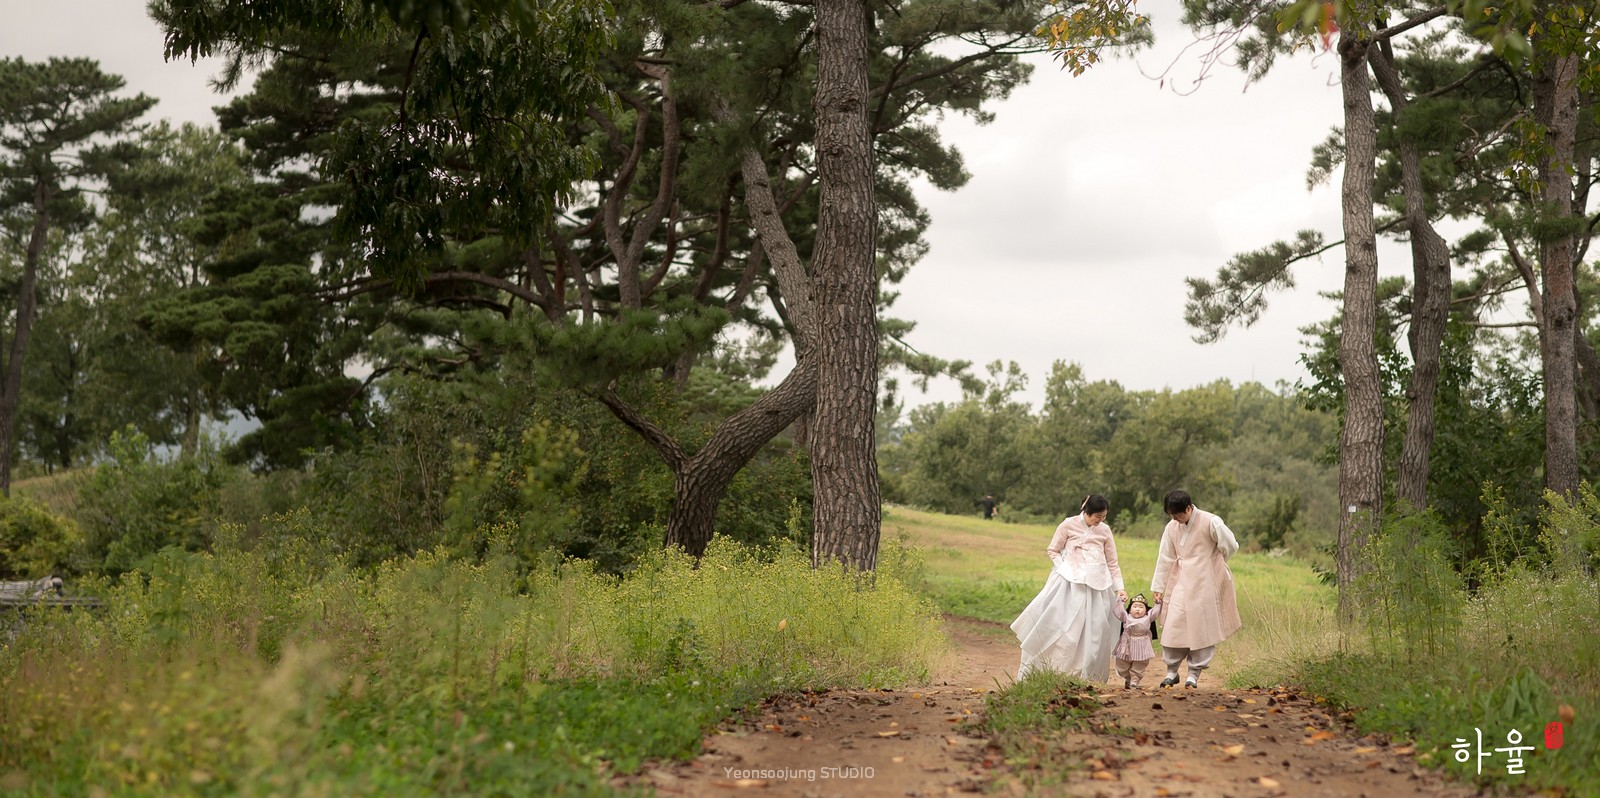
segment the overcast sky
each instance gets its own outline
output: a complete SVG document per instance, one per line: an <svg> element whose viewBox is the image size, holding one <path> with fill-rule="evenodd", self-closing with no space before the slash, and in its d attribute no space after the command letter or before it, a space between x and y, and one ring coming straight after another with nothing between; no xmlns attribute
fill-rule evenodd
<svg viewBox="0 0 1600 798"><path fill-rule="evenodd" d="M1077 361L1090 379L1112 379L1131 389L1185 388L1222 378L1273 384L1302 378L1300 326L1332 316L1337 307L1317 294L1342 285L1342 253L1337 249L1297 268L1297 290L1278 295L1253 329L1232 331L1218 344L1196 345L1182 319L1186 276L1210 277L1229 256L1314 227L1333 241L1341 238L1337 181L1308 192L1304 179L1310 151L1340 119L1338 64L1332 53L1282 61L1267 81L1247 86L1240 72L1219 66L1198 90L1183 96L1200 70L1196 54L1179 55L1192 37L1177 24L1178 0L1146 0L1139 8L1156 22L1157 44L1136 57L1105 62L1075 79L1041 56L1032 80L1005 101L989 105L997 119L985 127L958 116L945 119L941 131L963 151L972 178L966 187L947 194L925 186L921 196L932 217L929 254L901 286L893 314L919 323L909 342L921 351L952 359L1017 361L1030 376L1028 398L1038 400L1053 360ZM89 56L128 81L129 89L161 98L154 115L209 124L219 99L207 86L217 64L162 61L162 34L137 0L0 0L0 53L34 59L55 55ZM1406 251L1391 244L1380 248L1384 274L1409 271ZM910 403L959 398L954 382L944 381ZM1166 71L1165 87L1152 76Z"/></svg>

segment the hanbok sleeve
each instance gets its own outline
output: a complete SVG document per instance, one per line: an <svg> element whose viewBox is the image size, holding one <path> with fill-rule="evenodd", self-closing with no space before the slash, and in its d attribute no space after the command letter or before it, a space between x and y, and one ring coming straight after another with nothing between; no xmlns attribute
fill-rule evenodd
<svg viewBox="0 0 1600 798"><path fill-rule="evenodd" d="M1212 530L1215 541L1225 560L1229 559L1240 549L1235 535L1220 517L1212 515Z"/></svg>
<svg viewBox="0 0 1600 798"><path fill-rule="evenodd" d="M1124 591L1124 583L1117 556L1115 541L1109 533L1109 527L1103 544L1107 566L1113 580L1113 590Z"/></svg>
<svg viewBox="0 0 1600 798"><path fill-rule="evenodd" d="M1047 549L1047 556L1053 561L1058 559L1061 555L1067 543L1069 536L1068 524L1069 518L1061 523L1057 528Z"/></svg>
<svg viewBox="0 0 1600 798"><path fill-rule="evenodd" d="M1171 527L1163 531L1158 550L1158 559L1154 571L1151 584L1151 591L1155 593L1165 592L1166 581L1176 560L1175 544L1169 531Z"/></svg>

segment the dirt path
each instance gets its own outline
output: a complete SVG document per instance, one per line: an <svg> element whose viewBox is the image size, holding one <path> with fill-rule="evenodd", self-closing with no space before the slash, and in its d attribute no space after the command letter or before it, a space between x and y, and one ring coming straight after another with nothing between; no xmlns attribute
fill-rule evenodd
<svg viewBox="0 0 1600 798"><path fill-rule="evenodd" d="M891 691L841 691L781 696L769 701L755 721L729 723L705 740L702 757L649 769L634 781L653 785L659 795L703 796L748 791L761 795L799 798L943 796L987 790L1019 791L984 739L963 735L962 724L983 710L985 694L1008 682L1017 664L1016 640L1004 625L951 617L947 628L956 649L930 685ZM1271 796L1466 796L1476 794L1417 767L1410 750L1348 735L1339 720L1304 696L1283 690L1221 691L1226 674L1221 655L1199 690L1102 688L1101 720L1114 721L1124 734L1072 734L1066 745L1090 763L1068 779L1068 794L1084 796L1185 796L1196 798ZM1146 683L1159 682L1161 666L1153 662Z"/></svg>

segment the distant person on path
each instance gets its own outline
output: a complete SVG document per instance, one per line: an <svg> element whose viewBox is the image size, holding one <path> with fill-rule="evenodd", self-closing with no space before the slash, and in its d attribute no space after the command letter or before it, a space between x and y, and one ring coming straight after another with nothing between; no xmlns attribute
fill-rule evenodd
<svg viewBox="0 0 1600 798"><path fill-rule="evenodd" d="M1127 601L1111 529L1103 523L1110 505L1101 495L1088 495L1078 513L1060 523L1046 551L1053 564L1044 587L1011 626L1022 646L1018 680L1034 669L1051 669L1092 680L1105 681L1108 677L1112 652L1117 642L1120 625L1114 620L1113 603Z"/></svg>
<svg viewBox="0 0 1600 798"><path fill-rule="evenodd" d="M997 514L998 508L998 503L995 499L992 494L987 494L982 498L975 501L974 503L981 507L984 520L990 520Z"/></svg>
<svg viewBox="0 0 1600 798"><path fill-rule="evenodd" d="M1125 609L1121 604L1112 606L1122 624L1121 636L1114 651L1114 663L1117 674L1124 678L1124 689L1138 688L1149 661L1155 657L1152 642L1157 633L1154 623L1163 608L1159 601L1151 608L1143 593L1134 597Z"/></svg>
<svg viewBox="0 0 1600 798"><path fill-rule="evenodd" d="M1235 585L1227 560L1240 548L1235 536L1220 517L1194 507L1190 495L1179 489L1167 494L1163 507L1171 519L1163 531L1151 588L1153 600L1164 605L1162 655L1168 671L1160 687L1177 685L1181 663L1188 661L1187 689L1197 687L1200 672L1208 667L1218 645L1243 626L1237 610Z"/></svg>

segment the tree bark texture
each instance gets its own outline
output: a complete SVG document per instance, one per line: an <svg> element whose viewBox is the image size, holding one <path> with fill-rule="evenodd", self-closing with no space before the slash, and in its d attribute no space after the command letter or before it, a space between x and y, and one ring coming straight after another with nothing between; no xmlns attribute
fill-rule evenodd
<svg viewBox="0 0 1600 798"><path fill-rule="evenodd" d="M818 70L814 108L817 121L816 145L820 183L820 206L813 269L817 289L819 385L812 445L814 496L813 566L838 561L860 570L875 568L881 524L881 508L874 440L878 375L876 317L876 219L872 141L867 118L867 10L862 0L818 0L816 7Z"/></svg>
<svg viewBox="0 0 1600 798"><path fill-rule="evenodd" d="M1407 392L1407 423L1399 464L1397 499L1417 509L1426 507L1431 455L1435 429L1435 408L1443 339L1448 321L1452 284L1448 244L1431 223L1422 176L1420 151L1415 140L1404 136L1399 143L1402 193L1413 261L1413 303L1408 339L1414 364ZM1409 104L1386 42L1370 50L1373 70L1398 122Z"/></svg>
<svg viewBox="0 0 1600 798"><path fill-rule="evenodd" d="M732 416L717 428L711 439L675 473L674 500L669 512L666 536L667 545L680 547L695 557L702 556L713 534L716 511L733 478L767 443L814 406L817 394L817 369L813 359L797 364L782 383L748 408Z"/></svg>
<svg viewBox="0 0 1600 798"><path fill-rule="evenodd" d="M1346 261L1339 357L1345 396L1345 410L1339 445L1339 493L1341 510L1336 555L1341 617L1349 621L1354 615L1350 588L1356 576L1360 551L1381 521L1383 428L1382 392L1375 346L1377 259L1373 210L1376 148L1376 130L1368 67L1369 38L1358 29L1341 32L1340 49L1346 151L1342 189L1342 206Z"/></svg>
<svg viewBox="0 0 1600 798"><path fill-rule="evenodd" d="M1577 307L1575 288L1574 238L1568 233L1541 237L1539 252L1544 323L1540 328L1546 415L1546 487L1558 494L1573 494L1579 485L1575 383ZM1544 129L1546 150L1539 164L1541 213L1549 215L1547 229L1572 215L1573 192L1570 174L1573 165L1578 109L1577 76L1581 61L1577 55L1546 54L1537 57L1533 90L1534 119Z"/></svg>

